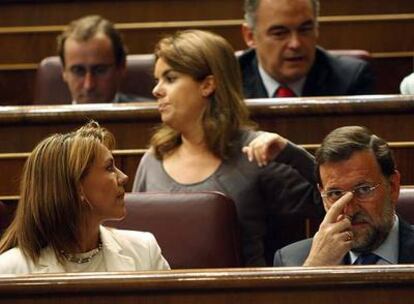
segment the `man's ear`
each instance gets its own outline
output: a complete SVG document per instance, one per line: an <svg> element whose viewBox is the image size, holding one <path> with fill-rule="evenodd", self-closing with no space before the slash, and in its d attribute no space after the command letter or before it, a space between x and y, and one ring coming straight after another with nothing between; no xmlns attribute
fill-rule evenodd
<svg viewBox="0 0 414 304"><path fill-rule="evenodd" d="M216 83L215 79L213 75L209 75L202 81L201 86L201 92L203 97L208 97L214 93L216 89Z"/></svg>
<svg viewBox="0 0 414 304"><path fill-rule="evenodd" d="M64 81L64 82L68 82L67 77L68 79L68 73L64 66L62 66L62 77Z"/></svg>
<svg viewBox="0 0 414 304"><path fill-rule="evenodd" d="M127 67L127 63L126 59L122 61L117 67L120 72L121 74L122 72L122 76L125 76L126 75Z"/></svg>
<svg viewBox="0 0 414 304"><path fill-rule="evenodd" d="M254 48L256 47L256 43L253 30L247 23L243 23L241 29L243 38L246 44L249 48Z"/></svg>
<svg viewBox="0 0 414 304"><path fill-rule="evenodd" d="M399 197L400 189L400 174L398 170L395 170L394 174L391 175L389 179L390 187L390 192L391 200L395 208Z"/></svg>
<svg viewBox="0 0 414 304"><path fill-rule="evenodd" d="M322 200L325 211L326 212L327 212L329 208L328 207L325 203L325 199L324 201L322 197ZM320 193L320 195L323 190L323 188L318 182L317 187L318 185L318 189Z"/></svg>

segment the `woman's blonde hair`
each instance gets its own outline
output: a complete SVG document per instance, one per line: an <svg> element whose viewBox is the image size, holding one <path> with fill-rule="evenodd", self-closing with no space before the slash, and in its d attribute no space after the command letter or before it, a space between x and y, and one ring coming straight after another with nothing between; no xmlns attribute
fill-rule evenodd
<svg viewBox="0 0 414 304"><path fill-rule="evenodd" d="M79 246L79 241L80 226L86 219L88 206L81 202L79 191L80 183L97 156L101 144L112 150L115 143L112 134L105 129L100 127L97 122L92 121L75 131L67 134L55 134L45 139L37 145L28 158L24 167L20 187L20 196L14 220L4 234L0 242L0 253L17 246L18 246L26 256L37 262L42 249L49 246L53 249L59 261L63 261L62 251L69 252Z"/></svg>
<svg viewBox="0 0 414 304"><path fill-rule="evenodd" d="M232 140L242 127L254 126L248 119L249 115L242 92L241 72L232 47L224 38L213 33L199 30L187 30L178 32L159 41L155 49L156 60L161 58L176 71L189 75L195 80L201 81L210 75L214 77L216 88L210 99L203 117L203 127L208 148L217 156L223 159L228 158L232 152ZM181 144L180 134L175 130L163 124L152 137L151 145L154 149L157 158L161 159Z"/></svg>

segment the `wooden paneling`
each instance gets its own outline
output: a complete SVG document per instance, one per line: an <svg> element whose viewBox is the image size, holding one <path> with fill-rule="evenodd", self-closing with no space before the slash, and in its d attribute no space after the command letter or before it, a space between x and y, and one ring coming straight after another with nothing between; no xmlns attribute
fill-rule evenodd
<svg viewBox="0 0 414 304"><path fill-rule="evenodd" d="M225 19L238 19L243 17L242 4L243 6L243 0L149 0L128 0L108 1L92 0L94 1L75 1L51 1L40 3L37 1L30 1L33 3L16 4L18 3L0 4L0 26L26 26L49 25L59 25L66 24L75 19L88 14L99 14L114 22L144 22L167 21L202 20Z"/></svg>
<svg viewBox="0 0 414 304"><path fill-rule="evenodd" d="M366 0L362 1L358 0L320 0L320 16L343 15L353 15L376 14L389 14L410 13L414 13L414 1L406 0L388 1L390 0Z"/></svg>
<svg viewBox="0 0 414 304"><path fill-rule="evenodd" d="M388 95L370 96L328 97L316 97L284 99L268 99L246 100L252 119L258 123L261 129L277 132L295 142L299 144L311 144L320 143L327 133L337 127L348 125L365 125L380 136L389 141L414 141L414 122L413 118L414 110L414 96ZM142 149L147 147L151 134L160 121L156 103L142 103L113 104L64 105L52 106L20 106L0 107L0 136L1 140L0 153L29 152L43 138L53 133L60 132L67 132L78 127L90 119L95 119L115 134L118 149Z"/></svg>
<svg viewBox="0 0 414 304"><path fill-rule="evenodd" d="M9 153L11 154L0 153L0 172L7 172L8 174L0 175L0 197L11 196L17 196L19 193L19 183L24 164L28 156L28 153ZM414 185L414 142L389 142L395 154L397 166L401 174L401 185ZM140 150L115 150L114 153L116 164L120 170L129 176L129 180L125 188L127 192L131 191L133 182L138 165L145 151L144 148ZM316 145L304 145L311 153L314 153Z"/></svg>
<svg viewBox="0 0 414 304"><path fill-rule="evenodd" d="M373 70L377 78L376 80L377 92L379 94L399 94L400 92L399 86L403 78L408 75L414 72L414 52L413 52L407 56L401 53L400 58L398 54L393 55L391 54L382 54L383 56L374 57L370 62Z"/></svg>
<svg viewBox="0 0 414 304"><path fill-rule="evenodd" d="M399 35L395 33L407 33L414 32L414 14L409 15L379 16L367 17L361 21L351 16L344 18L328 17L320 20L320 45L328 49L364 49L370 52L398 52L414 50L414 41L403 35ZM226 20L162 23L128 23L118 24L118 27L123 34L130 53L151 53L156 42L165 34L174 32L179 29L198 28L213 31L225 37L233 46L236 50L247 48L240 34L240 27L242 20ZM61 32L62 27L54 26L52 27L0 28L0 43L9 47L0 49L0 64L25 63L35 64L45 57L56 54L56 36Z"/></svg>
<svg viewBox="0 0 414 304"><path fill-rule="evenodd" d="M227 19L240 19L243 15L243 0L198 0L194 1L188 0L120 0L116 1L88 0L55 1L34 0L30 1L0 1L0 26L24 26L65 24L81 16L89 14L100 14L115 22L141 22L164 21L200 20ZM321 0L321 16L342 15L387 14L414 13L414 2L409 0L345 0Z"/></svg>
<svg viewBox="0 0 414 304"><path fill-rule="evenodd" d="M414 265L395 266L377 266L348 266L317 268L298 267L294 268L230 269L195 270L130 273L53 274L0 277L0 303L75 303L79 304L134 303L153 304L157 303L184 304L196 303L201 304L247 304L278 303L291 304L306 303L310 304L343 303L349 304L358 303L396 304L409 303L414 294Z"/></svg>
<svg viewBox="0 0 414 304"><path fill-rule="evenodd" d="M31 68L26 68L22 69L14 66L9 68L4 69L0 69L0 105L24 105L31 104L34 99L34 89L36 70Z"/></svg>
<svg viewBox="0 0 414 304"><path fill-rule="evenodd" d="M343 48L348 49L364 49L373 52L389 52L414 51L414 39L407 39L402 35L396 33L411 33L414 29L414 14L408 15L389 15L367 16L353 16L335 19L334 17L327 18L325 23L321 17L320 28L320 36L319 41L322 46L328 49L339 49Z"/></svg>

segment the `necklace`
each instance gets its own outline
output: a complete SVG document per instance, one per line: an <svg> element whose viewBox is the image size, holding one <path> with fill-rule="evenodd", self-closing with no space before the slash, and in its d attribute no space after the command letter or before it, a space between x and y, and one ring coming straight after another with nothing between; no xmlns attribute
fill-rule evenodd
<svg viewBox="0 0 414 304"><path fill-rule="evenodd" d="M63 251L61 251L61 252L66 259L68 261L74 263L81 264L88 263L99 253L100 253L103 247L102 242L100 241L97 248L94 249L90 251L88 256L80 257L73 254L66 253Z"/></svg>

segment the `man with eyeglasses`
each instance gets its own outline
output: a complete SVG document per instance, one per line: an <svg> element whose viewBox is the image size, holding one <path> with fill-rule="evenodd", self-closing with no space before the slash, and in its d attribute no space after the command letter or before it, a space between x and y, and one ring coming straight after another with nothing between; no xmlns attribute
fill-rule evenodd
<svg viewBox="0 0 414 304"><path fill-rule="evenodd" d="M352 126L338 128L330 133L324 140L321 146L316 153L316 175L320 192L327 212L317 232L313 238L294 243L277 251L274 258L274 266L324 266L346 264L356 265L367 264L383 264L414 263L414 229L402 219L395 214L395 207L398 199L400 186L400 174L396 169L393 155L386 142L363 127Z"/></svg>
<svg viewBox="0 0 414 304"><path fill-rule="evenodd" d="M127 95L119 92L121 82L126 70L126 48L122 40L120 33L116 30L111 22L97 15L91 15L73 21L58 38L58 51L63 67L63 79L67 83L72 97L73 103L95 103L124 102L144 100L143 98L131 95Z"/></svg>
<svg viewBox="0 0 414 304"><path fill-rule="evenodd" d="M356 95L374 93L374 76L367 62L346 56L334 56L317 45L319 30L318 26L319 0L244 0L245 22L242 27L242 32L244 40L250 49L242 54L239 58L243 79L243 87L246 98L287 97L304 96Z"/></svg>

